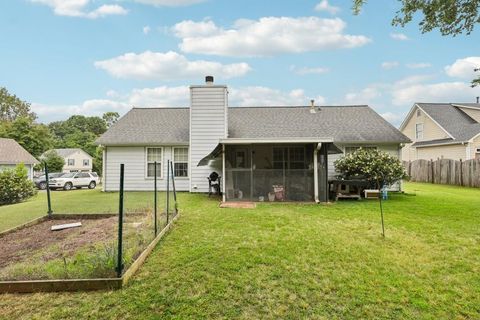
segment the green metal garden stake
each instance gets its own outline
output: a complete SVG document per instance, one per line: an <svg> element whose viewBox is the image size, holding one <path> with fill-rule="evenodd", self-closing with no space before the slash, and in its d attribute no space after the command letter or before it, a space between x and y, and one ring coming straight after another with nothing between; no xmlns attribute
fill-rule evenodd
<svg viewBox="0 0 480 320"><path fill-rule="evenodd" d="M117 277L120 278L122 274L123 270L123 261L122 257L123 247L123 222L124 200L124 164L120 164L120 184L119 203L119 207L118 242L118 246L117 265L116 269L117 273Z"/></svg>
<svg viewBox="0 0 480 320"><path fill-rule="evenodd" d="M49 184L49 176L47 164L45 163L44 167L46 180L47 189L46 187L47 197L48 211L47 211L49 218L51 218L53 213L51 206L51 198Z"/></svg>
<svg viewBox="0 0 480 320"><path fill-rule="evenodd" d="M154 223L154 227L155 237L157 236L157 231L158 233L157 226L157 163L155 160L154 164L155 168L154 169L154 219L155 219Z"/></svg>

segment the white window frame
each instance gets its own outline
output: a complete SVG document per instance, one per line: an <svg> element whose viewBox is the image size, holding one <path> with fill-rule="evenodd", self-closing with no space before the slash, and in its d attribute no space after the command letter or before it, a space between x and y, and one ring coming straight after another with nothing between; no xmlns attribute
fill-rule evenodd
<svg viewBox="0 0 480 320"><path fill-rule="evenodd" d="M172 158L173 173L175 178L178 179L184 179L189 178L190 168L190 161L189 163L190 155L189 153L190 151L188 146L178 146L172 148L172 154L171 158ZM175 149L187 149L187 160L185 161L177 162L180 163L186 163L187 165L187 175L185 176L175 176Z"/></svg>
<svg viewBox="0 0 480 320"><path fill-rule="evenodd" d="M416 123L415 126L415 138L416 140L420 140L424 139L424 123ZM419 137L418 132L419 134L418 127L420 125L422 129L421 132L421 137Z"/></svg>
<svg viewBox="0 0 480 320"><path fill-rule="evenodd" d="M73 158L74 159L68 158L67 161L67 166L75 166L75 159ZM73 164L70 164L70 160L72 160Z"/></svg>
<svg viewBox="0 0 480 320"><path fill-rule="evenodd" d="M150 179L152 180L156 177L152 176L148 176L148 163L149 165L148 156L148 150L151 149L161 149L160 171L160 176L157 177L157 179L163 179L164 159L165 158L164 153L164 147L146 147L145 150L145 162L144 160L145 166L145 179Z"/></svg>
<svg viewBox="0 0 480 320"><path fill-rule="evenodd" d="M90 166L90 159L83 159L82 163L83 161L83 166L85 167L86 166ZM87 164L85 164L85 161L87 161Z"/></svg>

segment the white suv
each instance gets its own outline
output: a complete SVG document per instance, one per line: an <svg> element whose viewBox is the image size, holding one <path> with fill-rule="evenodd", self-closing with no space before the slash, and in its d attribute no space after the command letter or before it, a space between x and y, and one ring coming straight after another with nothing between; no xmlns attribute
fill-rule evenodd
<svg viewBox="0 0 480 320"><path fill-rule="evenodd" d="M90 173L91 172L73 172L64 174L60 177L49 180L49 185L50 189L57 189L62 188L67 191L73 188L78 188L87 187L90 189L94 189L99 181L98 175L94 172Z"/></svg>

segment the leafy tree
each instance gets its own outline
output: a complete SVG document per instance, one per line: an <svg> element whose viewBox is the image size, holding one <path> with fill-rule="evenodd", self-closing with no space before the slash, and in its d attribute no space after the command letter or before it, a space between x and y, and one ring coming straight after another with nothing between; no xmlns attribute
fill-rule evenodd
<svg viewBox="0 0 480 320"><path fill-rule="evenodd" d="M399 159L385 152L378 150L373 150L360 148L354 152L347 155L335 161L335 168L340 172L342 177L348 179L357 176L363 177L364 178L379 189L384 185L390 185L402 179L408 178Z"/></svg>
<svg viewBox="0 0 480 320"><path fill-rule="evenodd" d="M37 193L37 191L33 182L29 180L28 176L28 172L24 165L20 164L15 167L15 169L6 169L0 172L0 205L11 204L21 202L31 197Z"/></svg>
<svg viewBox="0 0 480 320"><path fill-rule="evenodd" d="M113 124L117 122L120 117L119 113L117 112L107 112L103 114L102 118L105 122L108 128L112 126Z"/></svg>
<svg viewBox="0 0 480 320"><path fill-rule="evenodd" d="M395 16L392 20L392 25L403 27L412 21L417 12L421 14L422 18L419 23L419 28L423 34L438 28L442 35L447 35L456 36L464 33L468 35L473 31L476 25L480 23L480 0L398 0L401 4L401 8L397 11ZM353 0L353 10L354 14L359 14L363 6L368 0ZM472 87L480 85L480 77L472 81Z"/></svg>
<svg viewBox="0 0 480 320"><path fill-rule="evenodd" d="M58 155L58 153L54 150L49 150L51 151L47 151L42 159L43 164L46 164L49 171L50 172L61 172L65 163L65 159Z"/></svg>
<svg viewBox="0 0 480 320"><path fill-rule="evenodd" d="M93 162L93 171L99 173L97 174L102 175L103 169L103 152L104 148L100 146L98 146L96 150L95 157L94 155Z"/></svg>
<svg viewBox="0 0 480 320"><path fill-rule="evenodd" d="M31 112L30 108L30 104L20 99L16 96L9 93L7 89L3 87L0 87L0 121L13 121L20 117L24 117L29 118L33 120L37 119L35 113Z"/></svg>
<svg viewBox="0 0 480 320"><path fill-rule="evenodd" d="M50 131L46 125L36 123L30 118L20 117L11 122L0 122L0 137L15 139L18 143L34 156L37 157L47 150L51 148L53 143L53 139Z"/></svg>

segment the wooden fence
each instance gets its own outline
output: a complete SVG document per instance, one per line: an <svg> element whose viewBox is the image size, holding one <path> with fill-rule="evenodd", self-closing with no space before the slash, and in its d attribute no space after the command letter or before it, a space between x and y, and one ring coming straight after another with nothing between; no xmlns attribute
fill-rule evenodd
<svg viewBox="0 0 480 320"><path fill-rule="evenodd" d="M480 187L480 160L475 160L459 161L447 159L439 159L437 160L426 160L404 161L403 163L406 171L409 176L411 181L418 182L425 182L439 184L446 184L473 187Z"/></svg>

